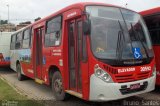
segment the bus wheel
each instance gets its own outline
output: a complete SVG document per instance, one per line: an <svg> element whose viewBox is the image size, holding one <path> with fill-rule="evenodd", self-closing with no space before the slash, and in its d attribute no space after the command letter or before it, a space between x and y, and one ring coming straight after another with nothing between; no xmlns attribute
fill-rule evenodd
<svg viewBox="0 0 160 106"><path fill-rule="evenodd" d="M21 65L19 64L17 64L17 76L19 81L25 80L24 79L24 75L21 74Z"/></svg>
<svg viewBox="0 0 160 106"><path fill-rule="evenodd" d="M60 73L60 72L57 71L53 74L52 79L52 83L51 87L52 85L52 90L54 94L56 99L59 100L65 100L67 95L66 94L64 90L62 81L62 77Z"/></svg>

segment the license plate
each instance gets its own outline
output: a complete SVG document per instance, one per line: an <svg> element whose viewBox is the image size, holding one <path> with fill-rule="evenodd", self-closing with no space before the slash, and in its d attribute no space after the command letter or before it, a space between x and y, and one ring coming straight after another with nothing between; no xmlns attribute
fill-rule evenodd
<svg viewBox="0 0 160 106"><path fill-rule="evenodd" d="M141 87L139 83L138 84L134 84L130 86L130 88L131 90L138 89Z"/></svg>

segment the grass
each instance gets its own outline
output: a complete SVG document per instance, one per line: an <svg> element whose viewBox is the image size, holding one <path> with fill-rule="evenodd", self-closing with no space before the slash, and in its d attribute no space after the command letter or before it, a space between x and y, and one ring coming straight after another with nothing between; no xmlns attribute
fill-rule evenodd
<svg viewBox="0 0 160 106"><path fill-rule="evenodd" d="M5 104L5 103L16 106L41 106L43 105L33 100L31 100L24 96L19 94L20 93L18 93L9 85L4 81L1 79L0 80L0 105L2 105L7 106L3 104Z"/></svg>

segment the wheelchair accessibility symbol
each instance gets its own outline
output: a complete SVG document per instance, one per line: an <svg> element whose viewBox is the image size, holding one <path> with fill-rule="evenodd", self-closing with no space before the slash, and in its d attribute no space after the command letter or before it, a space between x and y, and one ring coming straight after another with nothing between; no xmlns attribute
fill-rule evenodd
<svg viewBox="0 0 160 106"><path fill-rule="evenodd" d="M141 59L142 57L142 55L140 51L140 48L132 48L132 50L134 54L134 58L137 59Z"/></svg>

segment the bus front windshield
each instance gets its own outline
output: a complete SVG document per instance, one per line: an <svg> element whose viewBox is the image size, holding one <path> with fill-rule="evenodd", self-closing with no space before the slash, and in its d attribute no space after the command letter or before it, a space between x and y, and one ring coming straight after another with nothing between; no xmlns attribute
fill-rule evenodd
<svg viewBox="0 0 160 106"><path fill-rule="evenodd" d="M113 7L95 6L87 6L86 9L87 13L91 14L90 15L89 17L91 21L91 43L92 51L95 57L105 60L105 59L116 60L140 60L144 59L151 58L153 57L153 53L150 39L148 31L144 22L140 15L135 12L125 9Z"/></svg>

